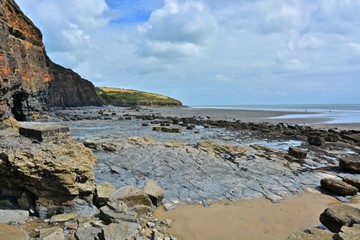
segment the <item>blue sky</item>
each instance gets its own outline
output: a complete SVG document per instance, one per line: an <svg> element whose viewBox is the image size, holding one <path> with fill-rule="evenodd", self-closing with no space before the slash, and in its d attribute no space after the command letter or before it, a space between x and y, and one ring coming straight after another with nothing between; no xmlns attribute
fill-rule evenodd
<svg viewBox="0 0 360 240"><path fill-rule="evenodd" d="M71 68L96 85L128 88L154 92L172 96L188 105L223 104L360 103L360 14L360 0L252 0L116 0L16 0L26 15L30 17L42 31L47 51L52 60L66 67Z"/></svg>

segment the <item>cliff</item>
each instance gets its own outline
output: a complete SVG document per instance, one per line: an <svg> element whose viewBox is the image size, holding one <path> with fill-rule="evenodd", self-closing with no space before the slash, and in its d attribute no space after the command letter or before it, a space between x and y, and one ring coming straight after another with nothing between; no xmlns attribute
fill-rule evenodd
<svg viewBox="0 0 360 240"><path fill-rule="evenodd" d="M102 103L100 99L96 94L94 86L88 81L83 79L77 74L70 70L53 63L47 56L44 45L42 41L42 35L39 29L34 25L30 19L25 16L17 5L14 0L0 0L0 119L11 114L18 120L25 120L41 114L47 111L49 107L57 106L59 107L93 105L101 105Z"/></svg>

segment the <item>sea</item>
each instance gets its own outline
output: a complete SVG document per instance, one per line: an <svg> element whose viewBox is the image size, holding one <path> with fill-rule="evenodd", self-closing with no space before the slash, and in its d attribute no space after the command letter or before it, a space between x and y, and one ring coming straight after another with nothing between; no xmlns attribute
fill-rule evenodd
<svg viewBox="0 0 360 240"><path fill-rule="evenodd" d="M335 124L345 124L360 123L360 104L285 104L281 105L210 105L194 106L190 106L191 108L214 109L239 110L245 110L268 111L281 111L289 113L291 114L285 114L281 116L273 117L271 118L276 119L283 119L306 118L318 118L327 119L322 123Z"/></svg>

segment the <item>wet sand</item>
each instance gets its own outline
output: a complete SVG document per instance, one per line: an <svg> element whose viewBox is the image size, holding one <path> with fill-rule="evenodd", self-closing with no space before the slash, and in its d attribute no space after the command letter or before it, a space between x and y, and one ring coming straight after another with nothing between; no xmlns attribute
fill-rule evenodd
<svg viewBox="0 0 360 240"><path fill-rule="evenodd" d="M318 218L327 206L341 203L331 196L315 193L305 193L301 196L287 199L275 204L265 199L241 200L232 203L226 202L213 203L207 209L201 206L189 205L182 206L170 211L165 211L161 208L155 212L155 217L162 219L170 219L175 220L168 232L182 240L196 240L227 239L256 240L284 239L293 232L301 231L321 225ZM353 204L359 208L360 204Z"/></svg>
<svg viewBox="0 0 360 240"><path fill-rule="evenodd" d="M170 108L163 107L159 108L151 108L151 110L165 117L198 117L205 118L209 117L213 120L225 120L234 121L239 120L245 122L260 122L281 123L298 124L305 125L317 128L322 128L327 129L332 128L336 128L340 130L360 130L360 123L328 124L327 121L332 120L329 118L322 118L317 116L315 112L296 112L276 111L254 110L233 110L227 109L189 108L183 107L185 108ZM300 114L302 115L307 114L310 116L306 118L272 118L275 117L279 117L287 115L293 115L296 114ZM315 117L311 117L312 114Z"/></svg>

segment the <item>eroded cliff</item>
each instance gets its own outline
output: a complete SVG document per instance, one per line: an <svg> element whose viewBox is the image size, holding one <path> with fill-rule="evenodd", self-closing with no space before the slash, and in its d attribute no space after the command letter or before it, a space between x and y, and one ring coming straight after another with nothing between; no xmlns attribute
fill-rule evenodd
<svg viewBox="0 0 360 240"><path fill-rule="evenodd" d="M35 118L48 110L48 107L57 106L70 106L101 105L101 101L96 94L95 89L91 82L83 79L77 74L70 70L53 63L47 56L42 40L42 35L39 29L34 25L30 19L25 16L17 5L14 0L0 0L0 109L0 119L11 114L18 120L25 120L31 118Z"/></svg>

